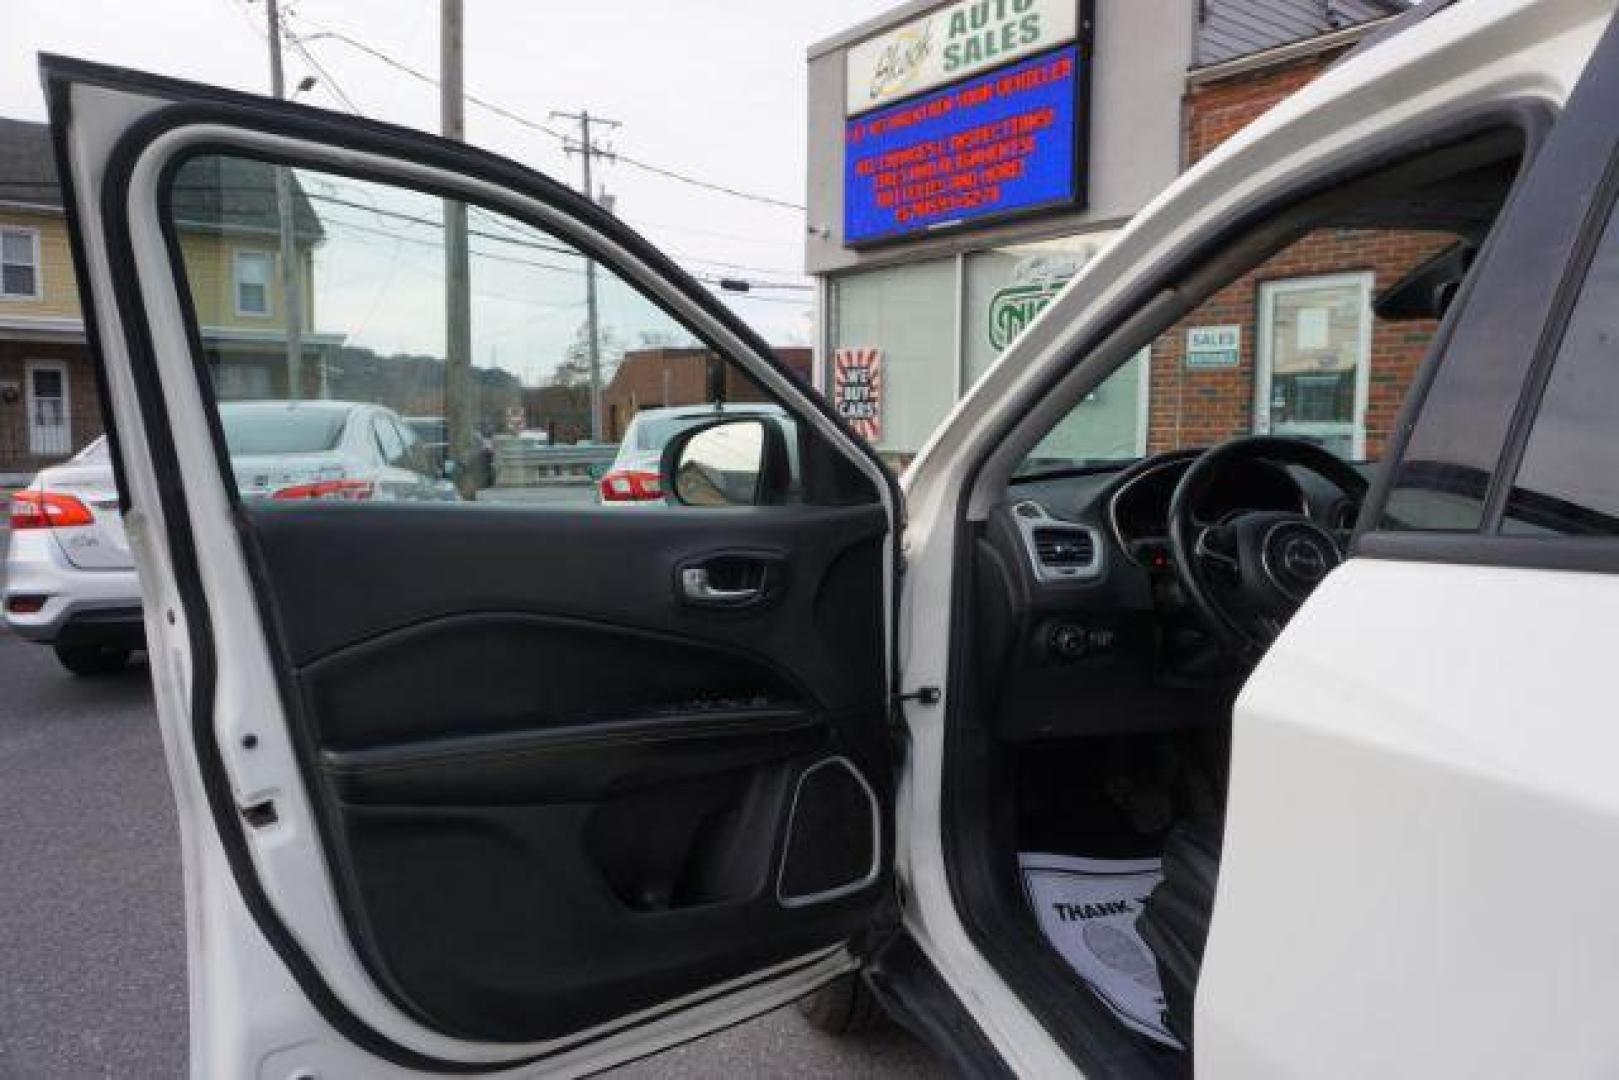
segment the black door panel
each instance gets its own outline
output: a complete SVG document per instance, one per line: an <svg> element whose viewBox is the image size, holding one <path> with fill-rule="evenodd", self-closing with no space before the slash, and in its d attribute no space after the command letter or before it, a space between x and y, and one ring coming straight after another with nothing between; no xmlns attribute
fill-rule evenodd
<svg viewBox="0 0 1619 1080"><path fill-rule="evenodd" d="M306 708L322 718L321 746L348 750L449 735L464 736L730 709L798 706L805 698L786 674L767 662L727 645L702 645L672 635L528 612L500 610L432 616L343 648L299 667ZM512 604L536 604L540 600L513 596Z"/></svg>
<svg viewBox="0 0 1619 1080"><path fill-rule="evenodd" d="M320 769L337 797L350 804L479 805L597 801L643 789L654 789L721 771L756 766L802 756L824 748L829 739L825 724L807 713L787 710L735 710L464 737L447 737L356 751L323 750Z"/></svg>
<svg viewBox="0 0 1619 1080"><path fill-rule="evenodd" d="M858 936L885 877L872 870L891 841L881 834L886 691L880 606L885 515L879 507L624 511L248 505L241 520L296 705L298 731L322 808L327 850L355 943L380 986L419 1020L454 1036L503 1042L560 1037ZM719 553L746 552L771 566L768 596L734 609L686 603L678 571Z"/></svg>
<svg viewBox="0 0 1619 1080"><path fill-rule="evenodd" d="M292 504L255 506L242 512L268 572L264 580L281 623L288 661L300 667L370 638L441 617L471 613L520 612L668 635L771 659L800 685L815 685L830 708L862 700L883 677L882 627L879 623L882 549L887 523L882 506L558 511L468 509L456 504L326 506L311 509ZM738 610L692 608L678 601L677 568L721 549L777 552L779 577L771 604Z"/></svg>

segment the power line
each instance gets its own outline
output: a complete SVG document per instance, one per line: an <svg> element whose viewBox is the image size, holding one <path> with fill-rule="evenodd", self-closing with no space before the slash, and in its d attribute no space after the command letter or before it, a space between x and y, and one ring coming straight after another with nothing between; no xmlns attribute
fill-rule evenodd
<svg viewBox="0 0 1619 1080"><path fill-rule="evenodd" d="M731 262L692 255L664 247L665 252L678 261L747 272L803 279L805 275L798 271ZM516 235L524 235L505 216L474 206L473 211L486 223Z"/></svg>
<svg viewBox="0 0 1619 1080"><path fill-rule="evenodd" d="M437 88L439 80L373 47L337 31L321 30L301 38L308 44L330 39L354 48L424 84ZM486 101L470 93L465 93L466 100L496 115L565 143L568 136L545 125L532 120L492 102Z"/></svg>
<svg viewBox="0 0 1619 1080"><path fill-rule="evenodd" d="M519 235L506 219L475 206L483 219L510 231L502 233L469 228L469 235L496 243L537 250L582 261L588 257L577 249ZM372 216L437 230L443 229L443 223L434 219L305 189L301 192L306 200L356 210ZM751 289L811 292L813 285L758 279L721 279L689 265L688 270L696 280L706 285L717 286L728 280L741 280ZM322 223L412 243L437 245L434 241L330 217L321 217ZM583 267L576 269L482 251L473 251L481 258L582 275ZM752 267L673 253L690 263L764 273L786 273L766 268ZM45 181L0 177L0 188L34 188L55 191L57 186ZM244 191L259 193L261 188L175 184L173 190Z"/></svg>
<svg viewBox="0 0 1619 1080"><path fill-rule="evenodd" d="M705 265L748 272L771 274L790 277L804 278L803 274L790 270L742 264L670 252L678 258Z"/></svg>
<svg viewBox="0 0 1619 1080"><path fill-rule="evenodd" d="M804 212L803 205L770 196L762 195L706 180L619 153L615 155L616 160L645 172L688 185L778 208ZM339 32L322 31L305 36L302 41L310 43L329 39L350 46L425 84L438 86L437 80L375 48ZM506 107L466 92L466 100L487 111L528 129L544 134L567 146L571 137L547 125L530 119Z"/></svg>
<svg viewBox="0 0 1619 1080"><path fill-rule="evenodd" d="M283 15L282 24L285 37L299 53L319 74L324 82L348 109L351 113L364 117L364 113L331 73L313 54L304 43L302 38L288 25L287 19Z"/></svg>
<svg viewBox="0 0 1619 1080"><path fill-rule="evenodd" d="M696 178L624 155L618 154L616 160L640 170L689 185L785 209L804 212L806 207L799 204L767 196L759 195Z"/></svg>

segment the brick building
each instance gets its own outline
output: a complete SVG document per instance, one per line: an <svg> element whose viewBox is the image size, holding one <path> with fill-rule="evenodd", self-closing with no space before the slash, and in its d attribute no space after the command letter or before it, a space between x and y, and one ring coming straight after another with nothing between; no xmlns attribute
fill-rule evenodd
<svg viewBox="0 0 1619 1080"><path fill-rule="evenodd" d="M838 371L876 359L881 389L874 443L891 462L902 466L1019 332L1164 186L1409 6L1402 0L1027 0L1014 8L1037 28L1027 48L965 66L944 60L971 55L959 33L992 33L996 9L959 0L914 0L809 49L808 270L818 283L817 383L838 405ZM1052 434L1052 456L1073 459L1132 456L1265 430L1310 439L1352 456L1376 455L1434 326L1381 321L1372 312L1377 294L1451 241L1447 236L1329 230L1305 238L1211 299L1087 398L1084 413ZM984 147L997 164L981 169L958 146ZM995 117L1018 121L1004 138ZM996 104L993 116L973 113L986 100Z"/></svg>
<svg viewBox="0 0 1619 1080"><path fill-rule="evenodd" d="M1375 459L1380 455L1404 395L1437 327L1432 321L1389 322L1371 317L1371 299L1455 241L1448 234L1329 229L1313 232L1220 291L1153 344L1148 391L1148 451L1210 444L1258 430L1312 435L1350 456ZM1184 100L1186 159L1189 167L1324 70L1351 45L1341 34L1319 37L1192 71ZM1344 311L1343 344L1354 350L1327 368L1310 356L1289 357L1304 374L1287 375L1273 356L1285 331L1300 340L1299 313L1333 309L1353 303L1354 311ZM1236 366L1199 368L1187 364L1188 332L1207 326L1240 327ZM1278 407L1298 405L1300 378L1316 382L1315 411L1303 402L1305 415L1329 414L1335 419L1278 421ZM1291 295L1319 301L1312 307L1287 304ZM1336 344L1330 340L1313 351L1320 355Z"/></svg>
<svg viewBox="0 0 1619 1080"><path fill-rule="evenodd" d="M704 348L669 348L662 347L627 351L602 395L602 440L617 443L636 412L648 408L698 404L713 400L708 391L711 372L718 365L725 379L724 395L726 401L760 401L768 399L752 380L735 365L721 364L716 354ZM806 347L785 347L776 349L778 359L807 383L810 377L812 351Z"/></svg>

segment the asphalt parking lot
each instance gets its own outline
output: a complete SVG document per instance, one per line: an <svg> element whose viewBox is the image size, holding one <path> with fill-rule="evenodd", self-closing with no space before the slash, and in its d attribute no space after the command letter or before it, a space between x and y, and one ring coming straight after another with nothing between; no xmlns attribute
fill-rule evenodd
<svg viewBox="0 0 1619 1080"><path fill-rule="evenodd" d="M0 912L0 1078L175 1077L186 1074L185 946L176 830L145 667L138 665L113 679L77 680L61 669L47 650L22 641L0 627ZM927 1077L944 1075L936 1059L902 1032L891 1028L850 1040L832 1040L811 1029L789 1008L619 1071L622 1077ZM7 534L0 528L0 554Z"/></svg>

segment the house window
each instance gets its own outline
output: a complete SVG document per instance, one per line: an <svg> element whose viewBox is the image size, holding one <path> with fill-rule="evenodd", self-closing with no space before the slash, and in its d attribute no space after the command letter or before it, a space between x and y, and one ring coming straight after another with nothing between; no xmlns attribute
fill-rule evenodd
<svg viewBox="0 0 1619 1080"><path fill-rule="evenodd" d="M1365 417L1371 337L1371 273L1353 273L1270 282L1261 285L1255 408L1255 431L1311 441L1350 461L1365 457Z"/></svg>
<svg viewBox="0 0 1619 1080"><path fill-rule="evenodd" d="M36 230L0 228L0 297L11 299L34 299L40 296L39 268L40 256L39 234Z"/></svg>
<svg viewBox="0 0 1619 1080"><path fill-rule="evenodd" d="M236 314L244 316L268 316L270 312L269 290L272 271L272 257L268 252L254 251L237 251L234 255L234 282L236 302Z"/></svg>
<svg viewBox="0 0 1619 1080"><path fill-rule="evenodd" d="M26 404L30 455L50 457L65 456L72 450L68 367L63 361L31 360L26 363Z"/></svg>

